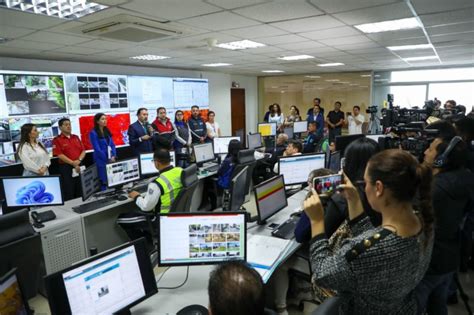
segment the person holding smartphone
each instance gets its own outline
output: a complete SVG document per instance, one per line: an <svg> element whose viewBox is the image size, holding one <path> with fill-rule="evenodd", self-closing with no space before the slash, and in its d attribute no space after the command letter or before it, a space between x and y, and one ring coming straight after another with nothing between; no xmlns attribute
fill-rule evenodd
<svg viewBox="0 0 474 315"><path fill-rule="evenodd" d="M361 114L360 113L360 107L356 104L353 108L353 116L351 113L347 113L348 130L350 135L357 134L362 134L362 125L365 121L365 117Z"/></svg>

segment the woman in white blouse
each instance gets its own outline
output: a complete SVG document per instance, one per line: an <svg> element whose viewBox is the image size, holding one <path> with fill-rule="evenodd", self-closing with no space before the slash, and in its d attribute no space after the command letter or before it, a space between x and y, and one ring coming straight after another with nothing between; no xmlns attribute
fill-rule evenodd
<svg viewBox="0 0 474 315"><path fill-rule="evenodd" d="M268 120L269 123L277 123L277 126L280 131L281 131L283 123L284 123L285 119L280 107L279 104L275 103L274 103L271 109L270 114Z"/></svg>
<svg viewBox="0 0 474 315"><path fill-rule="evenodd" d="M207 133L207 138L211 141L216 137L221 137L221 131L219 125L215 120L215 112L213 111L209 111L207 115L208 119L206 123Z"/></svg>
<svg viewBox="0 0 474 315"><path fill-rule="evenodd" d="M35 125L28 122L21 127L21 135L19 147L17 152L19 157L23 164L24 169L23 176L38 176L49 175L48 168L50 165L50 158L46 149L42 143L37 140L39 133Z"/></svg>

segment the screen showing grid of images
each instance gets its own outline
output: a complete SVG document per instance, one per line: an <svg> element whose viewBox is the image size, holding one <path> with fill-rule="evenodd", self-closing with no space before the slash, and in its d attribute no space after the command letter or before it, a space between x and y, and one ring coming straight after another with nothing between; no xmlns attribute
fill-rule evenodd
<svg viewBox="0 0 474 315"><path fill-rule="evenodd" d="M66 85L68 105L71 112L77 112L93 110L118 109L128 108L127 91L127 76L111 76L89 75L66 75Z"/></svg>
<svg viewBox="0 0 474 315"><path fill-rule="evenodd" d="M41 75L19 74L4 74L3 79L5 90L5 96L7 107L8 116L19 115L46 114L62 113L66 113L66 106L64 92L64 80L62 75Z"/></svg>
<svg viewBox="0 0 474 315"><path fill-rule="evenodd" d="M244 256L243 249L241 243L241 225L233 223L234 224L193 224L189 225L189 258L194 259L212 260L221 259L223 260L239 258Z"/></svg>

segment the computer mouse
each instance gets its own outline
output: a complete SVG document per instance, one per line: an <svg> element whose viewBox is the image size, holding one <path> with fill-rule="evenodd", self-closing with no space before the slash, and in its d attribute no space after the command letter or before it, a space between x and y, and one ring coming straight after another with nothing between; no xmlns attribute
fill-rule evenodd
<svg viewBox="0 0 474 315"><path fill-rule="evenodd" d="M302 211L297 211L299 212L295 212L290 215L292 217L301 217L302 213Z"/></svg>
<svg viewBox="0 0 474 315"><path fill-rule="evenodd" d="M117 198L118 201L123 201L128 199L128 197L124 195L121 195L117 196Z"/></svg>
<svg viewBox="0 0 474 315"><path fill-rule="evenodd" d="M208 315L209 313L206 307L205 307L201 305L193 304L195 305L190 305L185 307L179 311L178 310L177 315Z"/></svg>

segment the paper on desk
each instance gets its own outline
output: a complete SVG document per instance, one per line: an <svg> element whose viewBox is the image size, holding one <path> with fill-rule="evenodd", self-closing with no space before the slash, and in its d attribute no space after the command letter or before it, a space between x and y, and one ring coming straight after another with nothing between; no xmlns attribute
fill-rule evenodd
<svg viewBox="0 0 474 315"><path fill-rule="evenodd" d="M278 259L285 251L291 240L282 239L274 237L268 236L257 235L253 235L249 237L247 244L247 260L249 264L257 270L265 281L267 273L272 270L274 265Z"/></svg>

